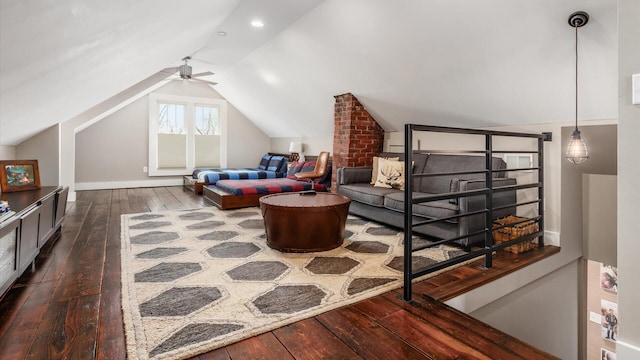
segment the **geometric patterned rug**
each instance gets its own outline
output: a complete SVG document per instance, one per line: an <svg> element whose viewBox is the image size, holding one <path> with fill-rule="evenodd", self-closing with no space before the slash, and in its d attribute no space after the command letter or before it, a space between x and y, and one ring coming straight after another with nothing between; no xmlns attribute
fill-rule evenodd
<svg viewBox="0 0 640 360"><path fill-rule="evenodd" d="M262 216L258 208L221 211L212 207L201 209L122 215L122 302L128 359L179 359L191 357L288 324L398 288L402 286L403 232L350 215L347 222L344 245L333 250L314 253L282 253L267 246ZM459 255L461 249L445 245L416 253L414 269Z"/></svg>

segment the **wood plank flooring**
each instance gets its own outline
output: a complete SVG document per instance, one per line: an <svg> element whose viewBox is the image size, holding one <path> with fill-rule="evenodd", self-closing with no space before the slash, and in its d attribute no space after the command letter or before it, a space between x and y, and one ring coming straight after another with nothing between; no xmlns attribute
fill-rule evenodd
<svg viewBox="0 0 640 360"><path fill-rule="evenodd" d="M195 208L209 206L203 198L178 187L79 191L77 201L70 203L60 236L45 246L36 261L36 271L25 273L0 302L0 359L125 359L126 353L120 299L120 214ZM414 302L410 304L400 300L401 289L322 314L196 357L195 359L504 359L554 359L550 355L442 304L437 300L443 301L487 283L540 259L557 253L559 249L553 246L518 255L501 252L491 269L484 269L482 260L455 269L414 285Z"/></svg>

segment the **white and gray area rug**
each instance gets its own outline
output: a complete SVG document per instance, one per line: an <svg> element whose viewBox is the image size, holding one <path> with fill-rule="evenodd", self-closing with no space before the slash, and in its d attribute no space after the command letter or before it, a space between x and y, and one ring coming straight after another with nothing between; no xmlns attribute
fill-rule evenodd
<svg viewBox="0 0 640 360"><path fill-rule="evenodd" d="M128 359L178 359L191 357L238 341L402 286L403 248L403 233L357 217L349 217L343 246L330 251L304 254L280 252L267 247L262 217L258 208L221 211L213 207L192 210L122 215L122 302L128 355ZM460 248L441 246L420 252L414 259L416 268L461 254Z"/></svg>

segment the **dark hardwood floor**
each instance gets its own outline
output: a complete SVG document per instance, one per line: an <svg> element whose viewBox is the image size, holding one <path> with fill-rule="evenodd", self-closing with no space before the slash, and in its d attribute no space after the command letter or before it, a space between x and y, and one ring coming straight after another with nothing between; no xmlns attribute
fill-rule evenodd
<svg viewBox="0 0 640 360"><path fill-rule="evenodd" d="M209 206L203 198L178 187L162 187L78 192L77 201L69 204L66 218L59 238L44 247L36 262L36 272L26 272L7 293L0 303L0 359L125 359L126 353L120 299L120 215L123 214ZM445 305L440 302L487 283L540 259L559 252L555 246L516 255L500 252L491 269L484 269L482 260L449 271L414 285L414 302L410 304L400 300L401 289L322 314L196 357L196 359L507 359L550 359L554 357Z"/></svg>

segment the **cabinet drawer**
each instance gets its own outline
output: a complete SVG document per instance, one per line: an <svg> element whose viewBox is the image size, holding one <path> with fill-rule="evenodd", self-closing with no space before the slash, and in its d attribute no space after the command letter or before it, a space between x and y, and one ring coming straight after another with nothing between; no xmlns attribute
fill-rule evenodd
<svg viewBox="0 0 640 360"><path fill-rule="evenodd" d="M33 261L39 252L38 241L38 236L40 212L40 207L37 206L25 214L20 219L20 230L19 253L19 273L22 274L29 266Z"/></svg>
<svg viewBox="0 0 640 360"><path fill-rule="evenodd" d="M4 226L0 230L0 297L7 290L18 276L18 233L20 221L16 219L2 225Z"/></svg>

